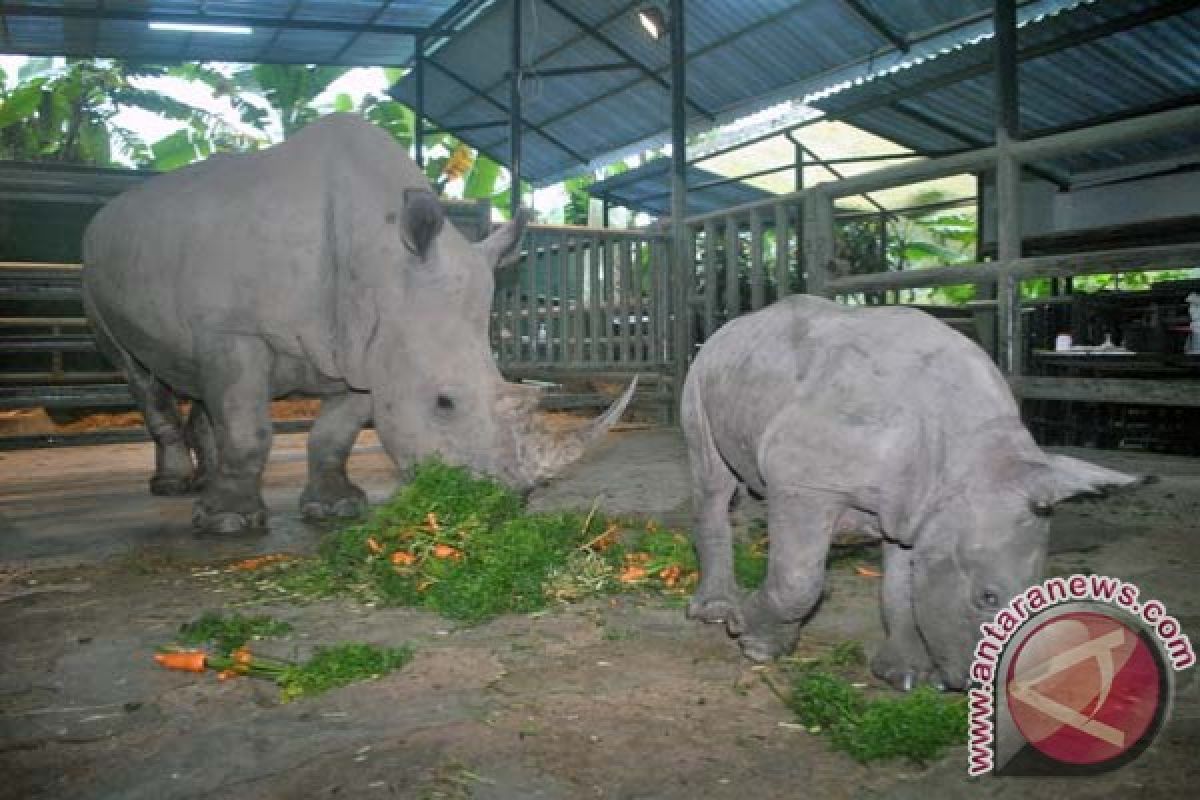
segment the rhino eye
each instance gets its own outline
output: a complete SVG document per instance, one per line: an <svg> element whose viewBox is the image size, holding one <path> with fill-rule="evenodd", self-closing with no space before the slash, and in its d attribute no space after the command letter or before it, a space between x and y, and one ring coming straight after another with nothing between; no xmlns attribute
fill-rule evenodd
<svg viewBox="0 0 1200 800"><path fill-rule="evenodd" d="M436 405L438 410L444 413L448 413L454 411L455 405L453 398L446 394L438 394L436 400Z"/></svg>
<svg viewBox="0 0 1200 800"><path fill-rule="evenodd" d="M1000 603L999 595L994 590L984 590L980 595L980 602L983 607L993 609L999 607Z"/></svg>

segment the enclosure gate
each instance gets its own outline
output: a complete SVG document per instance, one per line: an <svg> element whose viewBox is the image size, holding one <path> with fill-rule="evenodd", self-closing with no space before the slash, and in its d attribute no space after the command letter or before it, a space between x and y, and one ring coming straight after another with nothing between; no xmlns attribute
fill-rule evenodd
<svg viewBox="0 0 1200 800"><path fill-rule="evenodd" d="M652 231L532 225L526 232L524 250L515 267L498 270L491 319L491 342L501 372L512 378L532 378L558 383L604 380L626 381L636 374L640 379L639 402L655 399L664 415L672 405L670 376L673 365L675 329L674 291L667 233Z"/></svg>

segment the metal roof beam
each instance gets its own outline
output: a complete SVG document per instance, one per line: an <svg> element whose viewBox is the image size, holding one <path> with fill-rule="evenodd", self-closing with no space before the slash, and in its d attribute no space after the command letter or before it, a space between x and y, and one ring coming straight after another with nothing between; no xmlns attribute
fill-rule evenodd
<svg viewBox="0 0 1200 800"><path fill-rule="evenodd" d="M522 69L522 75L536 77L558 77L605 72L626 71L637 68L633 65L624 63L612 63L608 64L601 64L567 67L540 69ZM511 76L511 72L505 72L506 79Z"/></svg>
<svg viewBox="0 0 1200 800"><path fill-rule="evenodd" d="M817 165L826 170L839 180L845 179L845 175L840 170L826 162L808 146L798 140L789 132L786 136L804 153L806 153L810 161L805 161L805 167L810 163ZM885 212L888 210L867 193L862 193L861 197L880 212Z"/></svg>
<svg viewBox="0 0 1200 800"><path fill-rule="evenodd" d="M269 40L259 50L255 58L255 62L261 62L274 47L283 32L283 28L275 28ZM299 7L302 0L293 0L285 13L285 20L290 21Z"/></svg>
<svg viewBox="0 0 1200 800"><path fill-rule="evenodd" d="M350 36L347 40L337 51L332 58L333 61L339 61L345 56L346 52L358 42L362 35L361 30ZM389 8L392 4L394 0L384 0L376 11L367 19L367 25L374 25L378 20Z"/></svg>
<svg viewBox="0 0 1200 800"><path fill-rule="evenodd" d="M403 25L351 23L332 20L287 20L277 17L246 16L222 14L190 14L108 9L103 10L63 6L33 6L20 3L0 3L0 14L7 16L100 21L124 21L139 22L162 21L186 24L243 26L270 29L298 30L414 36L419 35L448 35L454 32L431 28Z"/></svg>
<svg viewBox="0 0 1200 800"><path fill-rule="evenodd" d="M433 59L429 59L428 64L465 89L494 107L503 113L509 114L511 109L488 95L484 94L477 88L457 74ZM521 124L541 136L556 147L569 155L574 159L585 165L588 163L588 159L539 126L525 119L521 119ZM440 125L442 130L452 133L456 130L454 126Z"/></svg>
<svg viewBox="0 0 1200 800"><path fill-rule="evenodd" d="M1095 126L1177 109L1200 104L1200 92L1194 92L1187 95L1132 108L1090 119L1082 123L1074 123L1037 129L1027 134L1028 138L1035 138L1073 131Z"/></svg>
<svg viewBox="0 0 1200 800"><path fill-rule="evenodd" d="M988 140L935 117L909 105L903 101L888 104L893 110L941 133L956 138L973 147L985 147L991 144ZM1065 191L1069 188L1069 179L1058 171L1027 164L1024 169L1036 176L1053 184L1058 188Z"/></svg>
<svg viewBox="0 0 1200 800"><path fill-rule="evenodd" d="M1195 0L1169 0L1161 5L1113 19L1105 23L1042 44L1020 48L1016 54L1017 61L1022 62L1042 57L1101 38L1174 16L1195 8ZM990 59L983 63L963 68L944 75L931 78L891 93L885 103L891 103L986 75L992 71L993 65ZM841 119L881 106L880 98L871 98L842 109L827 112L831 116Z"/></svg>
<svg viewBox="0 0 1200 800"><path fill-rule="evenodd" d="M643 74L645 78L652 80L666 90L670 91L670 83L655 71L630 53L594 26L588 23L576 14L565 8L556 0L540 0L574 24L578 28L602 44ZM712 120L715 115L692 100L685 98L687 105L707 119Z"/></svg>
<svg viewBox="0 0 1200 800"><path fill-rule="evenodd" d="M691 60L714 50L754 30L776 22L783 17L795 12L804 4L799 2L787 8L774 12L750 25L726 35L693 52L687 54L687 58ZM562 111L542 121L542 125L550 125L579 111L628 90L649 79L643 76L601 94L582 103ZM655 73L669 69L669 64Z"/></svg>
<svg viewBox="0 0 1200 800"><path fill-rule="evenodd" d="M880 37L902 52L908 52L911 46L905 36L893 30L877 13L865 6L858 0L840 0L841 4L863 23Z"/></svg>

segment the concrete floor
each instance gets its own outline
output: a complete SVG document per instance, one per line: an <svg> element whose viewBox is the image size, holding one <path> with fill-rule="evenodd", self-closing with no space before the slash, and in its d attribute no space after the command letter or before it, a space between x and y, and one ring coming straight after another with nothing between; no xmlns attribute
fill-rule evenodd
<svg viewBox="0 0 1200 800"><path fill-rule="evenodd" d="M217 683L157 670L149 656L182 623L209 609L228 608L245 601L205 578L211 565L259 552L310 552L323 531L300 521L295 507L304 479L303 435L277 437L264 486L272 518L269 532L244 538L194 536L190 528L190 498L155 498L146 490L153 456L147 444L0 453L0 775L0 797L129 798L380 796L426 797L730 797L955 797L1052 798L1189 795L1200 778L1200 698L1191 671L1182 675L1171 722L1156 746L1132 766L1102 778L966 781L961 750L926 768L892 764L864 767L829 749L825 739L786 727L790 716L720 628L686 622L679 608L626 597L462 628L422 611L365 608L342 602L259 606L306 632L292 647L349 639L385 644L414 643L419 657L402 674L283 707L256 681ZM1051 570L1089 569L1131 580L1162 601L1193 637L1200 636L1200 461L1131 453L1075 452L1111 467L1160 475L1160 482L1128 495L1066 504L1053 519ZM600 508L611 514L646 515L683 527L690 518L685 451L677 431L656 430L612 434L590 457L530 498L536 508ZM830 573L828 597L805 629L800 649L811 654L850 638L874 647L881 635L876 597L878 585L847 566ZM395 473L369 433L351 458L351 475L379 502L395 487ZM736 515L743 525L763 515L761 506L747 501Z"/></svg>

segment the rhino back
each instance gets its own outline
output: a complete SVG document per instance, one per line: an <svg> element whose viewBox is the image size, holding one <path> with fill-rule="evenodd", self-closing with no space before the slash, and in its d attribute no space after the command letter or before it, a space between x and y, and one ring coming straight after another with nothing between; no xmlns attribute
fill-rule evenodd
<svg viewBox="0 0 1200 800"><path fill-rule="evenodd" d="M262 336L287 355L316 359L328 375L332 300L336 259L356 257L390 234L406 189L429 186L392 138L360 118L334 114L307 127L285 143L258 153L218 157L154 178L115 199L96 216L85 235L85 292L115 339L158 375L186 384L197 339L216 331Z"/></svg>
<svg viewBox="0 0 1200 800"><path fill-rule="evenodd" d="M1016 408L1005 382L983 351L944 324L918 310L894 308L850 308L816 297L797 295L727 324L705 343L687 379L693 396L702 403L717 448L744 481L765 485L764 466L768 449L795 446L804 452L806 461L818 461L830 466L828 479L871 483L875 477L849 474L897 457L899 437L909 437L914 429L935 429L940 437L975 429L991 420L1015 416Z"/></svg>

